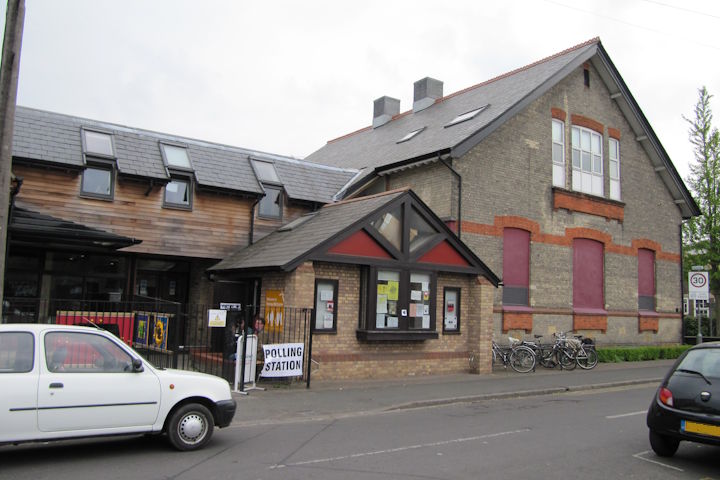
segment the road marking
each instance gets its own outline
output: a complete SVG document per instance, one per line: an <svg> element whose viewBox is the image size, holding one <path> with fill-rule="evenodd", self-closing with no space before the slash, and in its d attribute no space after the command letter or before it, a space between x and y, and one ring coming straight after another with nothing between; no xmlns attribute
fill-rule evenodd
<svg viewBox="0 0 720 480"><path fill-rule="evenodd" d="M657 461L642 457L642 455L644 455L649 453L652 451L646 451L633 455L634 459L635 458L651 463L670 469L681 472L684 472L684 470L674 466L665 464Z"/></svg>
<svg viewBox="0 0 720 480"><path fill-rule="evenodd" d="M441 446L493 438L515 434L529 432L529 429L516 430L483 435L442 441L423 444L411 445L389 449L376 451L359 453L334 457L310 460L285 464L272 465L269 469L277 469L295 466L300 466L323 463L327 463L341 460L358 458L377 455L395 453L417 449L424 448Z"/></svg>
<svg viewBox="0 0 720 480"><path fill-rule="evenodd" d="M622 414L606 416L605 418L608 419L613 419L626 417L639 415L646 414L647 410L642 410L644 411L640 411Z"/></svg>

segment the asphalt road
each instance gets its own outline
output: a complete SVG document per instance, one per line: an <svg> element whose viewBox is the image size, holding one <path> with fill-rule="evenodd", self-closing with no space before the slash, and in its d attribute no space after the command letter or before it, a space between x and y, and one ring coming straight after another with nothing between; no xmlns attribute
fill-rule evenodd
<svg viewBox="0 0 720 480"><path fill-rule="evenodd" d="M133 478L148 479L264 479L504 479L575 478L605 480L619 478L650 479L720 479L720 448L683 443L677 455L670 459L661 459L650 452L644 415L656 385L640 385L562 394L402 410L370 415L365 414L330 420L233 427L218 431L208 448L198 452L180 453L172 451L162 439L141 437L65 442L48 445L28 445L0 448L0 479L104 480Z"/></svg>

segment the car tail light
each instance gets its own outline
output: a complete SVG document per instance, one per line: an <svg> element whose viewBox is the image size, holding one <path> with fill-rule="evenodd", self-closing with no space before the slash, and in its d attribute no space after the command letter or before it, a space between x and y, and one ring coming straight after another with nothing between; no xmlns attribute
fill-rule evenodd
<svg viewBox="0 0 720 480"><path fill-rule="evenodd" d="M672 392L667 388L664 387L659 390L659 392L658 396L661 403L667 406L673 407L674 405Z"/></svg>

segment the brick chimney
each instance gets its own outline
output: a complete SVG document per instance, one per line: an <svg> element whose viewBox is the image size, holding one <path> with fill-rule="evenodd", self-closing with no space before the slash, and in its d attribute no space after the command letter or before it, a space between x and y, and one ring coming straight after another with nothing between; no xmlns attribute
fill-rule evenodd
<svg viewBox="0 0 720 480"><path fill-rule="evenodd" d="M419 80L414 83L414 93L413 112L415 113L423 110L434 104L436 99L442 98L443 94L443 82L429 77Z"/></svg>
<svg viewBox="0 0 720 480"><path fill-rule="evenodd" d="M375 128L379 127L389 122L396 115L400 113L400 100L386 96L382 96L374 101L374 109L372 127Z"/></svg>

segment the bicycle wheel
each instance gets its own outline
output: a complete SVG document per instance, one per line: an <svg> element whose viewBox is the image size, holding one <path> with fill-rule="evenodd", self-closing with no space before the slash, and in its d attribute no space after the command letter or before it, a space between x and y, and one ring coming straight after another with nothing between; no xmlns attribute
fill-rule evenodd
<svg viewBox="0 0 720 480"><path fill-rule="evenodd" d="M510 353L509 362L512 369L519 373L527 373L534 369L536 361L534 352L529 347L519 346Z"/></svg>
<svg viewBox="0 0 720 480"><path fill-rule="evenodd" d="M538 363L545 368L552 369L556 367L557 363L554 358L553 351L550 347L549 349L541 349L539 354L537 358Z"/></svg>
<svg viewBox="0 0 720 480"><path fill-rule="evenodd" d="M579 351L576 359L578 365L583 369L592 369L597 365L598 361L598 357L597 352L593 349L590 348L586 349L584 348Z"/></svg>
<svg viewBox="0 0 720 480"><path fill-rule="evenodd" d="M567 348L562 348L557 351L558 358L562 368L569 370L573 370L577 365L576 356L576 352L571 349Z"/></svg>

